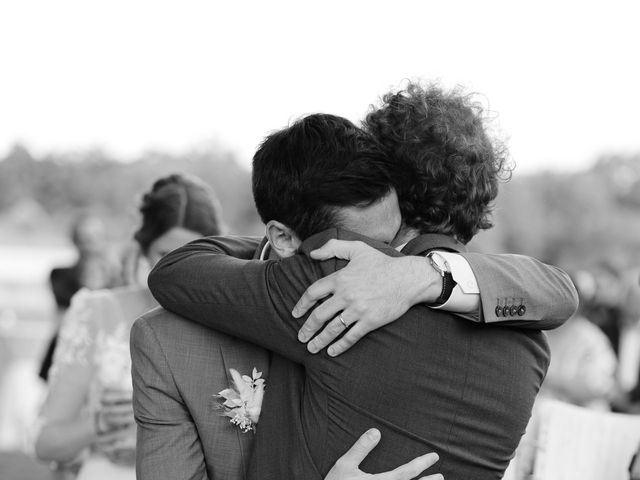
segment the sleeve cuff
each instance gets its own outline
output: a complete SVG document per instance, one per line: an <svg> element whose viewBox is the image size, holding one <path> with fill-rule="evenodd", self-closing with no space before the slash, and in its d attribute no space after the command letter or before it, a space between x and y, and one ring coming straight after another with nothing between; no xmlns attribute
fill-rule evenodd
<svg viewBox="0 0 640 480"><path fill-rule="evenodd" d="M476 278L469 264L465 258L458 254L449 252L439 251L436 253L444 258L449 266L452 276L456 284L448 300L442 304L437 306L431 306L431 308L459 313L476 314L471 317L476 321L480 321L480 316L478 313L480 306L480 292Z"/></svg>

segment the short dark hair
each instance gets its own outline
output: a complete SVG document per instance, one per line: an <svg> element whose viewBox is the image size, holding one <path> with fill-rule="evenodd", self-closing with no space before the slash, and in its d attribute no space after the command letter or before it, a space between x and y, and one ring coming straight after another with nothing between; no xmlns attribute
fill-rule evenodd
<svg viewBox="0 0 640 480"><path fill-rule="evenodd" d="M195 232L204 236L217 235L221 233L220 213L220 206L213 189L197 177L183 174L173 174L157 180L148 193L144 194L140 208L142 216L142 224L133 236L145 254L153 242L174 227L181 227Z"/></svg>
<svg viewBox="0 0 640 480"><path fill-rule="evenodd" d="M252 177L254 200L262 221L277 220L288 226L302 239L327 228L339 226L335 207L354 206L366 206L385 196L392 190L391 163L373 137L362 130L345 118L327 114L312 114L296 121L291 125L266 137L254 156Z"/></svg>
<svg viewBox="0 0 640 480"><path fill-rule="evenodd" d="M411 81L406 89L385 95L381 106L373 110L366 116L363 127L378 139L389 156L395 160L399 182L396 186L404 223L424 233L439 233L453 236L466 244L478 231L492 226L489 216L498 191L498 182L503 173L509 173L506 149L502 143L490 137L486 129L482 107L459 88L447 91L435 84L424 86Z"/></svg>

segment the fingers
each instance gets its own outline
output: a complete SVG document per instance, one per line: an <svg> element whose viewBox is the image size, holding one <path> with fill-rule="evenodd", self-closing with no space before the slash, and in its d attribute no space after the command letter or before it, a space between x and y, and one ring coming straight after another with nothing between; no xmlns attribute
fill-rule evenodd
<svg viewBox="0 0 640 480"><path fill-rule="evenodd" d="M101 395L100 400L103 405L109 404L132 403L132 392L127 390L106 388L102 391Z"/></svg>
<svg viewBox="0 0 640 480"><path fill-rule="evenodd" d="M344 303L333 296L322 304L315 308L301 328L298 335L298 339L302 342L305 342L311 339L319 330L327 325L327 322L337 317L344 307ZM343 331L337 331L338 336ZM342 324L340 326L344 327Z"/></svg>
<svg viewBox="0 0 640 480"><path fill-rule="evenodd" d="M95 442L98 446L104 447L125 442L135 437L136 433L136 425L131 425L127 427L109 431L104 433L99 434Z"/></svg>
<svg viewBox="0 0 640 480"><path fill-rule="evenodd" d="M379 442L381 437L379 430L373 428L368 430L358 438L358 439L348 451L339 459L342 463L347 464L355 468L359 465L376 446Z"/></svg>
<svg viewBox="0 0 640 480"><path fill-rule="evenodd" d="M130 399L128 403L102 403L101 412L106 415L116 415L124 413L133 413L133 405Z"/></svg>
<svg viewBox="0 0 640 480"><path fill-rule="evenodd" d="M101 406L100 413L101 419L109 428L120 428L135 424L131 393L105 390L101 398Z"/></svg>
<svg viewBox="0 0 640 480"><path fill-rule="evenodd" d="M328 348L328 356L335 357L345 352L349 349L370 331L365 327L363 322L357 322L353 327L348 330L345 335Z"/></svg>
<svg viewBox="0 0 640 480"><path fill-rule="evenodd" d="M331 239L321 247L311 252L310 253L311 258L317 260L326 260L332 258L338 258L346 260L350 260L355 253L364 245L363 242L338 240L336 239Z"/></svg>
<svg viewBox="0 0 640 480"><path fill-rule="evenodd" d="M334 292L334 281L335 273L332 274L318 280L308 287L292 310L292 314L295 318L299 318L303 315L320 300L326 297Z"/></svg>
<svg viewBox="0 0 640 480"><path fill-rule="evenodd" d="M109 428L120 428L135 424L134 415L132 409L127 411L113 412L105 412L101 414L104 422Z"/></svg>
<svg viewBox="0 0 640 480"><path fill-rule="evenodd" d="M434 452L418 457L407 463L397 468L390 472L393 476L389 477L389 480L412 479L430 467L438 461L439 456ZM436 474L423 478L428 478L430 480L436 480L440 474Z"/></svg>
<svg viewBox="0 0 640 480"><path fill-rule="evenodd" d="M321 332L308 343L307 348L310 353L317 353L326 347L338 337L345 332L345 330L350 324L343 315L342 317L343 321L340 320L340 315L327 324Z"/></svg>

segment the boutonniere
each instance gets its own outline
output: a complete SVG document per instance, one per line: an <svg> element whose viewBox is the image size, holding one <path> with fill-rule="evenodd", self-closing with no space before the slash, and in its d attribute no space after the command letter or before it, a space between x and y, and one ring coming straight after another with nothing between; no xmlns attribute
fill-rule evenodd
<svg viewBox="0 0 640 480"><path fill-rule="evenodd" d="M233 380L233 385L229 388L223 390L214 396L220 400L224 399L223 403L216 407L222 410L222 415L231 418L230 423L239 427L242 432L255 431L260 416L262 400L264 395L265 381L262 377L262 372L258 372L256 368L253 367L252 376L242 375L235 369L229 370Z"/></svg>

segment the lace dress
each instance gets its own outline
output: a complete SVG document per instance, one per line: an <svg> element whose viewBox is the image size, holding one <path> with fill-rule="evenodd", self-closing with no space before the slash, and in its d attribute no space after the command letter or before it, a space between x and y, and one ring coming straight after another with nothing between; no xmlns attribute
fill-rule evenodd
<svg viewBox="0 0 640 480"><path fill-rule="evenodd" d="M63 321L49 381L49 396L43 407L39 421L41 426L48 422L51 404L66 401L79 407L76 418L85 417L92 418L100 404L101 392L106 388L122 389L132 391L129 345L129 335L132 324L136 318L157 305L146 288L136 286L107 290L82 290L75 295L70 308ZM113 461L93 448L87 448L77 457L75 464L81 463L78 480L121 479L135 479L135 470L133 462L119 463ZM135 451L135 438L131 438L121 448Z"/></svg>

